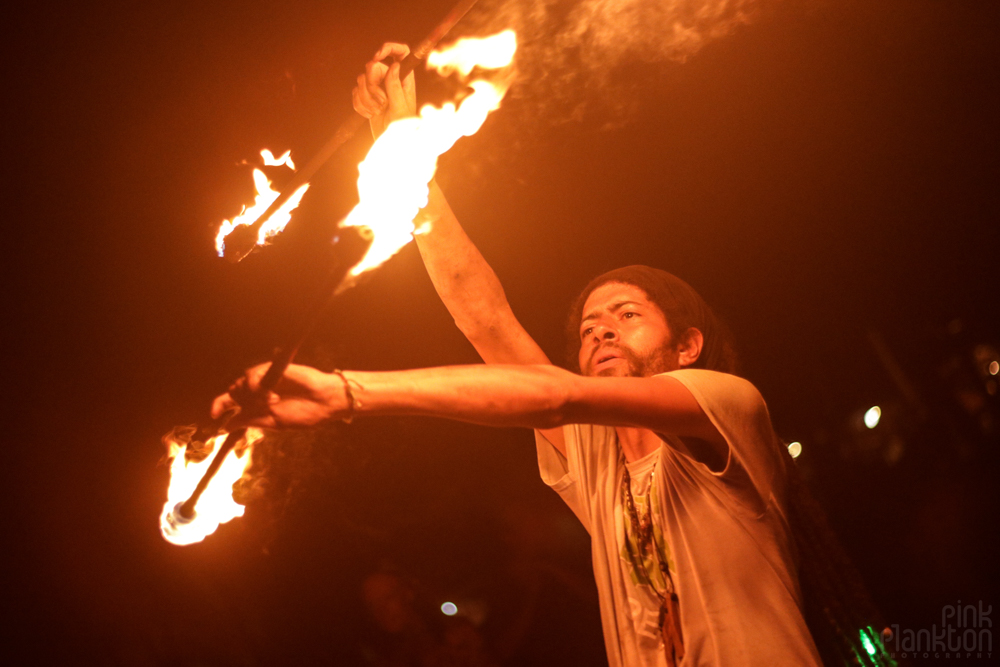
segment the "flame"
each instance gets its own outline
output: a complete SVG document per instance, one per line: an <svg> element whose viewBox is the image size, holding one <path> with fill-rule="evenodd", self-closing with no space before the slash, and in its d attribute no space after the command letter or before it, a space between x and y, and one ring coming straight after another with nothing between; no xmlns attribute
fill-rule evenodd
<svg viewBox="0 0 1000 667"><path fill-rule="evenodd" d="M296 168L290 154L291 152L289 148L281 157L275 158L269 149L264 149L260 152L265 166L286 166L294 171Z"/></svg>
<svg viewBox="0 0 1000 667"><path fill-rule="evenodd" d="M223 221L216 236L215 245L219 257L224 255L224 239L236 226L253 224L280 194L271 188L271 183L260 169L253 169L253 179L257 193L253 206L244 208L242 212L232 220ZM310 184L306 183L298 188L287 201L266 220L259 230L257 244L264 245L268 239L282 231L291 218L291 213L299 204ZM275 158L267 148L260 152L266 166L285 166L293 170L295 169L289 150L279 158Z"/></svg>
<svg viewBox="0 0 1000 667"><path fill-rule="evenodd" d="M428 185L436 170L438 157L452 147L459 138L472 135L481 127L489 113L498 108L509 84L509 79L502 77L500 81L477 79L467 83L474 91L458 104L450 102L439 108L429 105L422 106L418 116L394 121L376 141L359 167L358 189L360 202L340 224L345 227L365 225L374 231L374 239L368 253L351 271L353 277L380 265L409 242L416 231L413 222L420 209L427 205L429 192ZM444 73L458 71L468 75L476 66L485 69L500 69L511 63L516 45L515 32L508 30L486 38L459 40L454 46L428 56L428 65Z"/></svg>
<svg viewBox="0 0 1000 667"><path fill-rule="evenodd" d="M443 50L430 53L427 58L427 66L446 76L453 72L457 72L467 77L475 66L487 69L499 69L511 64L516 48L516 33L512 30L507 30L485 39L464 38L457 41L451 46Z"/></svg>
<svg viewBox="0 0 1000 667"><path fill-rule="evenodd" d="M170 482L166 500L160 519L161 533L166 540L177 545L187 545L199 542L216 530L218 526L244 514L245 508L233 499L232 487L250 465L253 444L263 437L263 432L256 428L249 428L246 435L247 446L242 448L238 446L228 453L217 473L203 493L195 507L196 515L190 523L176 524L168 520L176 505L188 499L213 459L217 447L222 444L227 434L222 432L208 443L213 453L201 461L187 461L185 457L186 446L175 443L170 444L168 455L170 459Z"/></svg>

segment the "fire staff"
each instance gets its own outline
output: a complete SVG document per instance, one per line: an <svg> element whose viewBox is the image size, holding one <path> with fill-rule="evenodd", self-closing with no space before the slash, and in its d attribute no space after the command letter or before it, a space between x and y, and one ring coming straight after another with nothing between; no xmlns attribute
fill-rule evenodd
<svg viewBox="0 0 1000 667"><path fill-rule="evenodd" d="M664 271L642 266L625 267L597 277L582 292L571 310L571 340L580 373L556 368L515 318L496 275L463 231L437 185L432 183L427 216L431 229L415 238L439 296L487 365L386 372L338 371L327 373L293 364L264 402L253 397L267 366L252 368L212 405L215 415L241 403L246 423L270 428L309 427L325 421L383 415L427 415L493 426L534 428L541 478L564 499L588 531L610 666L712 665L731 666L820 665L817 650L803 616L795 546L788 519L790 457L773 431L765 403L751 383L734 375L735 360L728 334L701 297L682 280ZM413 77L400 81L397 63L388 68L381 60L406 57L406 46L387 43L367 66L354 92L355 107L379 133L391 120L415 113Z"/></svg>

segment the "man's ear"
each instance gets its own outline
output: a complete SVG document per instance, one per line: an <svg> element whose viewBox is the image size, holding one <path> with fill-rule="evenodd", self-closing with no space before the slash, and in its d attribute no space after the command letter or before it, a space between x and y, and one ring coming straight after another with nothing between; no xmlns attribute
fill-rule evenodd
<svg viewBox="0 0 1000 667"><path fill-rule="evenodd" d="M703 346L704 340L702 332L698 329L694 327L689 327L683 334L677 346L679 367L683 368L692 366L699 359Z"/></svg>

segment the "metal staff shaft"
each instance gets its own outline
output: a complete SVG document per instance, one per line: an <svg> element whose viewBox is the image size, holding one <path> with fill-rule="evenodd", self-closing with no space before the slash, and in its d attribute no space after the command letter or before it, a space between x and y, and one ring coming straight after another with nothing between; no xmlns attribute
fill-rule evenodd
<svg viewBox="0 0 1000 667"><path fill-rule="evenodd" d="M361 261L371 244L374 236L368 227L342 229L338 243L341 255L339 262L321 289L322 305L311 313L305 326L299 331L290 344L275 350L268 368L254 393L256 398L264 399L277 384L295 357L301 345L312 332L327 308L351 281L350 270ZM228 454L245 436L246 428L240 428L229 432L190 497L176 506L173 513L175 522L182 523L190 522L195 517L195 506ZM216 436L236 413L229 413L216 420L211 427Z"/></svg>
<svg viewBox="0 0 1000 667"><path fill-rule="evenodd" d="M357 114L353 114L343 122L331 138L307 164L293 176L291 180L278 196L252 224L238 226L224 239L224 256L234 262L238 262L251 252L255 246L259 231L264 222L289 200L293 193L309 181L343 144L347 142L365 123L365 118ZM404 77L414 70L418 62L422 61L444 37L479 0L459 0L444 19L434 29L401 63L400 78Z"/></svg>

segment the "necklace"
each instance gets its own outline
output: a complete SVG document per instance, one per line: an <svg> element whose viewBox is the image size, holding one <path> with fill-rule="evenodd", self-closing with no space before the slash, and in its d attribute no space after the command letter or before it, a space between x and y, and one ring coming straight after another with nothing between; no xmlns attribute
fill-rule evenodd
<svg viewBox="0 0 1000 667"><path fill-rule="evenodd" d="M631 477L622 451L621 456L624 472L622 479L623 503L626 507L633 533L636 538L638 554L634 553L628 538L624 540L629 559L636 571L641 573L660 601L659 622L668 664L673 667L684 657L683 637L680 624L679 601L669 567L654 543L652 512L652 490L655 477L655 462L650 475L645 516L639 517L631 490ZM665 590L662 594L654 584L645 564L644 555L650 550L658 563L665 585Z"/></svg>

